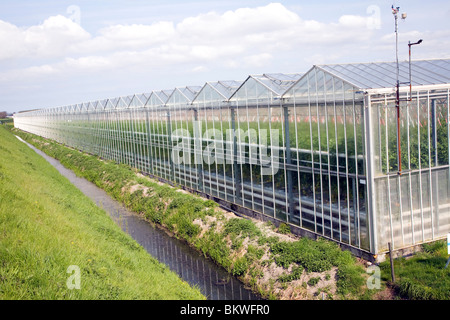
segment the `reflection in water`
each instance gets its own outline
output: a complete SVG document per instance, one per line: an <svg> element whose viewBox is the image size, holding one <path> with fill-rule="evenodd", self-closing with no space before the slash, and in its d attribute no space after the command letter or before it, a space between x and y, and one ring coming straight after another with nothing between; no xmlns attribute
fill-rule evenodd
<svg viewBox="0 0 450 320"><path fill-rule="evenodd" d="M109 197L106 192L83 178L77 177L72 171L67 169L59 162L27 143L28 145L51 164L64 176L99 206L103 208L122 229L130 235L155 258L166 265L192 286L197 286L206 297L211 300L257 300L262 298L245 288L243 284L224 270L203 256L183 242L169 236L164 231L153 226L148 222L124 208L120 203Z"/></svg>

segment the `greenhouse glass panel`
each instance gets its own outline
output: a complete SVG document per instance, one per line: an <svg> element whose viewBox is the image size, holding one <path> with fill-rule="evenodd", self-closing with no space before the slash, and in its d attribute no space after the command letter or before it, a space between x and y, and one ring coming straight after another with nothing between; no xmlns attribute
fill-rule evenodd
<svg viewBox="0 0 450 320"><path fill-rule="evenodd" d="M281 94L298 79L300 75L271 74L250 76L230 98L231 108L232 130L235 134L233 140L235 158L233 162L234 179L236 188L236 203L284 221L288 221L288 211L287 198L293 193L286 194L287 183L286 174L286 152L285 143L289 144L290 139L285 139L285 124L289 124L288 113L282 109L280 102ZM292 202L291 211L295 211L295 206ZM289 179L289 183L292 190L292 179Z"/></svg>
<svg viewBox="0 0 450 320"><path fill-rule="evenodd" d="M125 163L160 179L210 196L227 204L230 209L290 224L295 232L331 239L353 250L373 255L384 255L390 243L395 250L443 238L450 231L449 115L450 59L412 61L410 75L408 62L399 62L399 109L396 100L396 62L314 65L307 73L250 75L244 82L234 81L207 82L203 87L184 87L19 113L15 115L14 123L17 128L52 139L70 146L119 163ZM411 87L406 84L412 76Z"/></svg>
<svg viewBox="0 0 450 320"><path fill-rule="evenodd" d="M198 120L202 125L202 129L199 133L200 145L199 163L196 162L198 167L198 172L203 175L203 182L200 188L201 191L229 201L234 201L233 169L226 161L226 149L231 147L226 140L226 132L231 128L230 120L228 99L242 83L237 81L219 81L206 83L194 99L192 104L198 114Z"/></svg>
<svg viewBox="0 0 450 320"><path fill-rule="evenodd" d="M167 118L167 139L168 143L166 151L168 155L168 159L170 167L171 181L184 186L197 189L199 181L198 173L196 169L195 159L197 142L194 137L199 133L197 125L202 125L197 121L198 117L198 112L191 109L191 103L202 87L182 87L174 90L166 102Z"/></svg>
<svg viewBox="0 0 450 320"><path fill-rule="evenodd" d="M388 241L395 247L400 248L436 239L444 236L448 231L448 227L441 228L441 220L447 224L448 216L447 188L448 178L445 182L439 177L448 175L448 146L449 142L448 115L448 89L446 90L420 90L409 92L405 91L401 94L410 98L401 102L400 107L400 124L401 144L397 144L396 123L389 119L397 117L394 95L375 96L373 105L377 112L372 112L378 125L374 126L373 136L378 138L375 147L375 155L381 154L381 160L375 159L377 177L375 183L381 188L386 188L391 191L382 197L378 197L376 214L385 215L384 219L377 220L378 230L378 250L386 250ZM398 167L399 156L398 149L401 153L402 168L406 168L405 173L401 174ZM389 235L382 231L382 226L386 225L387 220L391 229ZM444 201L440 199L442 193Z"/></svg>
<svg viewBox="0 0 450 320"><path fill-rule="evenodd" d="M362 120L361 111L356 112L357 107L362 108L362 99L356 103L354 96L356 89L345 82L320 68L313 68L283 95L284 102L294 106L296 121L298 141L297 155L298 159L298 175L296 180L300 190L298 202L300 204L299 213L302 218L300 225L335 240L357 246L361 244L360 226L364 225L364 232L367 232L366 219L366 214L359 214L364 207L358 203L365 200L365 187L359 180L365 181L365 177L356 175L356 167L364 165L363 155L359 161L356 148L360 147L363 140L362 129L364 124ZM361 142L357 142L354 138L358 134ZM369 239L367 234L364 239Z"/></svg>
<svg viewBox="0 0 450 320"><path fill-rule="evenodd" d="M164 179L168 180L169 176L169 169L168 160L164 151L168 143L167 141L166 128L166 117L167 113L164 109L164 105L172 91L166 90L168 91L154 91L147 95L145 95L146 101L144 106L146 123L147 140L149 144L148 149L151 158L149 164L151 169L150 169L149 173L160 177Z"/></svg>

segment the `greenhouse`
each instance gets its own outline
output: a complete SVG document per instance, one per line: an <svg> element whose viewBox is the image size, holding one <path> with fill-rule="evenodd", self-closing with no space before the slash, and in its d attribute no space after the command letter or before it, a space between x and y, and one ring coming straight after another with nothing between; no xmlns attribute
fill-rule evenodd
<svg viewBox="0 0 450 320"><path fill-rule="evenodd" d="M202 86L189 86L61 107L18 113L14 120L17 128L48 138L89 153L134 167L145 173L177 186L205 195L238 212L289 225L294 233L328 238L362 255L372 256L387 252L389 242L394 250L406 249L422 243L444 238L450 231L449 111L450 79L450 60L421 60L399 63L387 62L327 65L315 65L305 73L251 75L243 81L226 81L208 82Z"/></svg>

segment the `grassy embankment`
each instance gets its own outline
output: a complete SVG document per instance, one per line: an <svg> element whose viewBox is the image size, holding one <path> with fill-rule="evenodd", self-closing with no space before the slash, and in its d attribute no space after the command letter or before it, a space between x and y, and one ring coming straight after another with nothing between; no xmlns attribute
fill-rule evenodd
<svg viewBox="0 0 450 320"><path fill-rule="evenodd" d="M99 208L41 157L6 130L4 125L0 125L0 299L50 299L81 299L85 300L98 299L205 299L198 290L191 287L165 266L152 257L128 235L123 232L104 211ZM78 266L80 271L80 289L69 289L67 283L77 286L76 272L68 268L73 265Z"/></svg>
<svg viewBox="0 0 450 320"><path fill-rule="evenodd" d="M58 160L65 166L107 191L110 195L150 221L163 227L179 238L186 241L243 281L265 297L276 299L355 299L364 298L369 299L374 292L366 289L364 268L347 252L342 252L336 244L323 240L315 241L304 238L299 240L289 234L289 227L283 224L277 231L274 226L266 223L241 218L220 209L215 202L201 198L145 177L129 167L100 159L63 146L54 142L29 134L13 130L24 139Z"/></svg>
<svg viewBox="0 0 450 320"><path fill-rule="evenodd" d="M394 260L394 268L397 281L393 286L400 298L416 300L450 300L450 267L445 269L446 262L448 258L447 245L446 240L442 240L436 242L422 245L422 251L408 258L403 257ZM387 260L380 265L382 272L382 281L391 281L390 265Z"/></svg>
<svg viewBox="0 0 450 320"><path fill-rule="evenodd" d="M237 218L218 209L213 202L198 198L139 175L129 167L102 161L93 156L89 156L47 140L17 131L23 137L62 162L80 175L88 178L152 222L160 224L201 251L268 298L287 299L311 299L324 297L328 299L374 299L378 298L435 299L450 299L450 288L449 269L444 269L447 254L445 242L441 241L433 244L423 245L423 252L407 259L403 258L395 260L397 283L390 284L390 269L388 261L381 264L381 288L377 290L368 290L365 282L366 277L363 266L357 263L348 252L343 252L333 243L326 241L314 241L307 239L295 239L289 235L289 227L283 224L277 230L272 226L260 222ZM386 288L387 282L393 290L388 294L379 292Z"/></svg>

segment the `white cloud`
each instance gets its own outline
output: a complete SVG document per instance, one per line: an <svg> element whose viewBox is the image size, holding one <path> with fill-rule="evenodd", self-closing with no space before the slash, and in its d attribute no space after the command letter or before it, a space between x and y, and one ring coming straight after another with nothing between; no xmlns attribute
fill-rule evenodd
<svg viewBox="0 0 450 320"><path fill-rule="evenodd" d="M20 51L23 50L24 45L24 41L23 37L19 28L9 23L0 20L0 43L2 43L2 48L0 51L0 61L2 60L9 59L13 57L17 56Z"/></svg>
<svg viewBox="0 0 450 320"><path fill-rule="evenodd" d="M351 38L367 36L371 31L363 26L367 23L367 17L345 15L340 18L338 22L326 24L310 20L303 20L295 13L278 3L273 3L265 6L253 8L243 8L223 13L211 12L187 18L176 25L172 22L162 21L147 25L113 25L99 30L97 35L91 35L80 26L68 18L61 16L50 17L40 25L22 29L8 23L0 21L0 41L12 44L0 53L0 60L25 57L30 57L34 59L53 57L58 57L66 61L67 67L76 68L95 67L94 63L99 63L98 67L113 68L116 62L123 66L128 61L133 64L138 60L145 60L145 56L152 59L155 64L194 62L198 63L209 62L220 63L220 59L235 59L247 56L266 57L273 56L277 50L292 50L298 47L344 42ZM118 57L125 60L117 61Z"/></svg>
<svg viewBox="0 0 450 320"><path fill-rule="evenodd" d="M340 25L344 27L357 28L366 28L368 24L368 18L370 17L366 17L351 15L344 15L339 18L339 25Z"/></svg>
<svg viewBox="0 0 450 320"><path fill-rule="evenodd" d="M234 11L228 11L222 14L212 12L194 17L187 18L177 25L177 30L180 35L189 39L194 39L200 36L205 40L212 41L218 41L238 39L252 34L271 33L284 31L290 28L299 22L300 18L294 13L285 8L284 6L278 3L273 3L263 7L251 8L241 8Z"/></svg>
<svg viewBox="0 0 450 320"><path fill-rule="evenodd" d="M383 37L376 29L370 26L372 16L344 15L335 21L325 22L304 19L278 2L254 8L245 8L219 13L214 11L186 18L178 23L167 21L158 21L151 24L111 25L99 30L95 34L91 34L69 18L61 16L50 17L41 24L27 28L20 28L7 22L0 21L0 42L9 44L0 50L0 82L5 83L14 80L51 76L55 78L59 75L67 77L74 75L101 75L104 71L131 82L138 74L148 73L151 77L157 70L161 73L168 72L189 73L214 72L219 69L245 69L259 70L267 67L274 71L275 62L285 59L290 63L289 67L293 68L302 62L306 65L336 61L350 53L365 55L361 50L382 51L392 47L392 32ZM417 38L421 33L410 32L409 36ZM436 39L446 37L448 33L435 36ZM303 72L307 69L292 70L288 72ZM288 65L284 60L280 65Z"/></svg>
<svg viewBox="0 0 450 320"><path fill-rule="evenodd" d="M131 48L135 49L158 45L163 43L175 36L175 29L172 22L158 22L151 25L139 25L135 24L131 25L116 25L107 27L99 31L100 36L94 39L93 42L99 42L108 47L108 49L117 48L125 49L127 48Z"/></svg>
<svg viewBox="0 0 450 320"><path fill-rule="evenodd" d="M199 73L209 71L207 70L209 69L204 66L197 66L191 69L191 71L195 73Z"/></svg>
<svg viewBox="0 0 450 320"><path fill-rule="evenodd" d="M249 55L251 56L244 57L243 62L247 65L251 67L262 67L269 64L273 57L271 54L265 53L260 53L262 54Z"/></svg>
<svg viewBox="0 0 450 320"><path fill-rule="evenodd" d="M0 60L24 58L39 58L60 57L72 52L74 46L90 39L90 34L71 20L62 16L55 16L47 19L42 24L24 29L0 20L0 40L4 45L0 54Z"/></svg>
<svg viewBox="0 0 450 320"><path fill-rule="evenodd" d="M26 45L31 48L31 54L44 57L51 56L62 56L63 54L70 53L74 45L89 40L91 36L81 26L69 19L63 16L56 16L48 18L42 25L34 26L29 28L24 32Z"/></svg>

